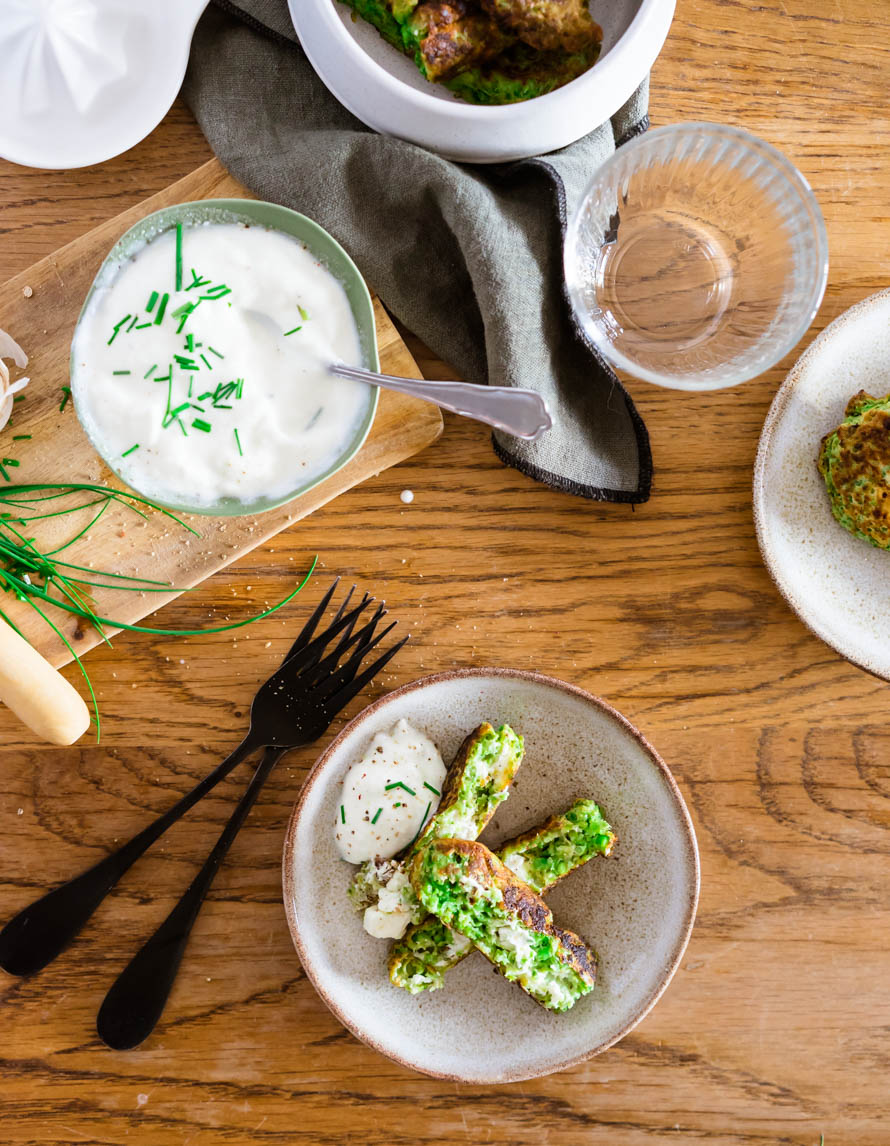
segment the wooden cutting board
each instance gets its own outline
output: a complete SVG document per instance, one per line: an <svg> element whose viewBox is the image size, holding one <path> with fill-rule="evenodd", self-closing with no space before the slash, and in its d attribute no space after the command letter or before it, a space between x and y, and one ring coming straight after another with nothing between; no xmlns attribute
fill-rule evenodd
<svg viewBox="0 0 890 1146"><path fill-rule="evenodd" d="M220 197L252 197L215 159L153 197L86 234L0 286L0 327L10 333L30 356L26 400L16 405L12 423L0 431L0 457L18 459L20 466L6 470L15 482L94 482L125 489L98 457L79 425L71 401L62 411L63 387L69 382L69 349L80 307L105 255L124 231L150 212L181 202ZM73 564L170 583L169 591L138 593L93 588L92 597L96 613L131 625L366 478L413 455L438 439L443 422L436 406L383 391L371 433L362 449L347 466L307 494L276 510L244 519L181 515L202 536L194 537L154 511L146 521L119 507L107 511L100 522L64 555ZM7 595L0 597L0 607L39 651L58 667L72 658L66 647L28 605ZM417 365L376 297L374 301L382 372L420 378ZM50 612L80 656L102 639L89 625L53 608ZM40 524L39 536L60 545L91 519L84 513ZM31 440L12 442L18 434L31 434ZM224 618L207 619L207 626L224 623Z"/></svg>

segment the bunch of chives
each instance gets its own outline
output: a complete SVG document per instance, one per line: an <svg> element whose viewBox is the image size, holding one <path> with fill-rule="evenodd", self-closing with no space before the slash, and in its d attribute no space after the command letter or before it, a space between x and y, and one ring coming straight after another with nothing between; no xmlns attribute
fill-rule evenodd
<svg viewBox="0 0 890 1146"><path fill-rule="evenodd" d="M312 576L318 557L297 587L274 606L243 620L204 629L167 629L131 624L96 614L89 591L96 588L159 593L179 592L170 583L84 567L66 560L60 556L97 525L112 504L119 504L146 520L148 510L156 510L196 537L201 535L173 513L138 495L89 483L8 484L0 489L0 588L30 606L57 635L76 662L86 682L92 701L98 737L101 729L98 707L92 684L80 658L45 606L87 621L107 644L106 627L163 636L194 636L235 630L274 614L296 596ZM23 531L38 522L70 515L95 508L88 522L62 544L48 550ZM18 632L13 621L0 609L0 617Z"/></svg>

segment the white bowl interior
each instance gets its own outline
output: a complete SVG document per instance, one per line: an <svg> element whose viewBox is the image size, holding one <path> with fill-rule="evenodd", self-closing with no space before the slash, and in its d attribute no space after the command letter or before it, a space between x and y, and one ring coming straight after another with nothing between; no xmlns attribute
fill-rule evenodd
<svg viewBox="0 0 890 1146"><path fill-rule="evenodd" d="M797 363L773 403L764 428L755 469L754 508L763 558L785 597L806 624L846 658L890 680L890 555L849 534L832 516L829 499L816 463L822 437L841 423L847 402L860 388L882 397L890 390L890 291L884 291L859 303L828 326Z"/></svg>
<svg viewBox="0 0 890 1146"><path fill-rule="evenodd" d="M389 45L367 21L353 18L352 10L345 3L337 3L336 8L343 25L351 37L372 60L392 76L425 95L446 101L463 103L441 84L430 84L421 74L412 60ZM641 0L616 0L612 5L603 0L591 0L590 11L603 30L603 45L599 63L626 32L641 6Z"/></svg>
<svg viewBox="0 0 890 1146"><path fill-rule="evenodd" d="M385 697L343 731L307 781L288 834L284 862L285 903L305 969L326 1001L352 1031L377 1049L421 1071L479 1082L509 1081L549 1073L610 1045L644 1015L665 987L686 945L697 898L698 868L694 834L681 798L663 765L625 722L586 694L522 674L484 673L433 678ZM596 990L565 1015L550 1014L494 972L482 955L474 954L449 973L444 990L412 996L390 985L385 968L389 944L364 934L361 917L350 909L345 893L355 868L338 858L332 835L343 775L364 750L372 734L404 717L431 736L449 761L466 733L483 720L511 723L526 739L526 756L511 794L482 838L492 847L584 796L597 798L620 839L611 857L595 860L568 877L547 896L557 921L584 936L599 953L599 970Z"/></svg>

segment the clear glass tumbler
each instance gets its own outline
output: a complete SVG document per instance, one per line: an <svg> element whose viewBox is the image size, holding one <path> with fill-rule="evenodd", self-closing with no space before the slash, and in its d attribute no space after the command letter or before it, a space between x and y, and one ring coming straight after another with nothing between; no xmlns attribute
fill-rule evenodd
<svg viewBox="0 0 890 1146"><path fill-rule="evenodd" d="M828 273L827 237L821 212L807 181L781 153L765 142L734 127L705 123L686 123L655 129L626 143L596 171L568 228L565 251L566 280L576 316L598 349L613 364L642 379L675 389L704 390L732 386L759 374L783 357L804 335L821 304Z"/></svg>

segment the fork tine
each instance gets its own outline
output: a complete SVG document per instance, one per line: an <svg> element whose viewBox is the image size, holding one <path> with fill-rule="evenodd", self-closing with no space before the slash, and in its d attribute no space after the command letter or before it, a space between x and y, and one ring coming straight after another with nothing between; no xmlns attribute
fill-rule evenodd
<svg viewBox="0 0 890 1146"><path fill-rule="evenodd" d="M353 645L367 650L367 646L379 621L387 612L382 602L369 621L356 633L352 633L353 626L348 627L335 648L316 663L311 669L311 681L309 669L302 674L304 680L311 685L321 681L335 671L344 653Z"/></svg>
<svg viewBox="0 0 890 1146"><path fill-rule="evenodd" d="M341 620L354 593L356 586L353 584L334 616L328 627L329 628ZM316 649L311 658L302 662L303 668L311 668L316 665L323 655L325 646L321 642ZM346 626L346 633L351 632L355 622L354 620ZM369 599L369 594L366 593L364 597L365 601ZM320 636L324 636L325 629Z"/></svg>
<svg viewBox="0 0 890 1146"><path fill-rule="evenodd" d="M356 588L356 584L353 584L345 597L333 619L333 622L339 621L343 615L349 603ZM367 599L370 595L366 592L363 599Z"/></svg>
<svg viewBox="0 0 890 1146"><path fill-rule="evenodd" d="M365 656L371 651L394 629L398 622L394 620L372 640L373 633L369 633L364 641L355 649L346 662L326 679L320 681L316 687L320 696L327 697L333 695L340 688L353 680Z"/></svg>
<svg viewBox="0 0 890 1146"><path fill-rule="evenodd" d="M355 618L361 614L375 598L369 597L330 625L290 658L283 667L289 670L298 670L315 664L319 650L322 650L350 624L354 624Z"/></svg>
<svg viewBox="0 0 890 1146"><path fill-rule="evenodd" d="M333 658L333 664L337 661L344 651L349 647L353 640L352 636L358 616L356 616L354 620L345 628L334 650L317 663L318 670L325 671L322 667ZM372 598L370 594L365 593L362 600L362 604L369 604ZM379 613L383 607L382 602L377 611Z"/></svg>
<svg viewBox="0 0 890 1146"><path fill-rule="evenodd" d="M340 580L338 575L324 595L316 608L307 620L299 634L291 646L283 662L282 666L290 660L311 638L320 620L327 608Z"/></svg>
<svg viewBox="0 0 890 1146"><path fill-rule="evenodd" d="M342 710L349 702L369 681L373 679L410 639L410 634L408 634L374 662L352 681L344 686L340 691L325 699L324 703L329 712L332 706L336 712Z"/></svg>

